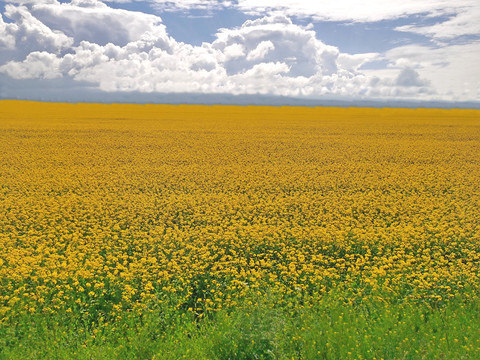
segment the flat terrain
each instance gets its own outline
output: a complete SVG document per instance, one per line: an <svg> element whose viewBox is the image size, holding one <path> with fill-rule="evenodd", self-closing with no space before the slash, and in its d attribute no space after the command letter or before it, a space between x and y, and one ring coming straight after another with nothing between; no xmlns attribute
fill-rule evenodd
<svg viewBox="0 0 480 360"><path fill-rule="evenodd" d="M191 330L184 323L216 327L233 312L261 307L306 320L312 313L311 325L321 320L324 308L353 309L348 320L332 320L313 332L293 334L291 349L279 340L250 338L235 345L245 350L221 355L236 340L213 342L210 358L286 358L290 351L300 358L461 358L473 358L480 353L480 332L469 327L479 319L477 294L480 288L480 111L343 108L50 104L4 101L0 103L0 327L0 347L4 346L3 356L40 356L28 338L42 326L52 331L60 349L74 346L60 357L78 356L76 346L94 358L103 358L92 349L110 344L112 359L119 356L118 348L127 335L108 341L127 327L130 335L141 333L144 319L165 319L157 339L171 336L166 343L190 341L214 332ZM410 319L388 352L379 340L356 337L372 335L355 314L375 323L376 319L388 320L390 310L397 320L378 327L377 338L388 338L404 316ZM125 358L159 358L168 353L165 349L142 356L131 346ZM273 327L249 324L252 337ZM57 327L78 337L64 339L55 332ZM429 324L420 316L438 317L439 326ZM168 329L183 318L180 335ZM448 327L443 319L459 316L473 321L455 320ZM240 325L236 324L217 333L222 335ZM329 330L333 340L322 342ZM36 323L16 329L34 318ZM251 343L264 342L260 350ZM381 309L377 318L370 309ZM339 341L334 350L330 349L332 341ZM22 353L20 346L30 347Z"/></svg>

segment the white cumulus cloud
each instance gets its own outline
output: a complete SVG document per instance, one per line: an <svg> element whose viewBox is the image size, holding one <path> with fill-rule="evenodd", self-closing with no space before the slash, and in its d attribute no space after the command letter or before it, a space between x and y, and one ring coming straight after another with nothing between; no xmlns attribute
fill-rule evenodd
<svg viewBox="0 0 480 360"><path fill-rule="evenodd" d="M131 91L147 93L171 93L180 92L199 93L260 94L317 97L327 95L354 97L374 96L393 97L476 99L480 75L474 59L478 58L479 43L451 46L402 46L383 53L349 54L323 42L312 28L295 24L289 16L277 13L246 21L242 26L220 29L212 42L196 46L177 41L169 35L159 16L111 8L104 2L97 0L75 0L69 3L61 3L55 0L41 1L18 1L7 4L4 15L9 21L0 20L0 73L12 79L25 80L58 80L108 92ZM304 2L286 1L283 6L290 6L298 15L307 10ZM249 11L269 10L275 3L258 0L255 7L252 2ZM195 1L177 3L186 8L196 6L212 7L215 1ZM378 60L388 62L388 68L367 71L363 66ZM327 7L323 16L335 20L334 11L338 4L319 2ZM220 6L246 7L247 1L240 0L236 2L222 2ZM430 9L436 9L442 1L427 1ZM357 17L372 20L375 16L360 13ZM378 2L384 17L388 17L387 9ZM318 3L311 3L314 11L320 11ZM347 13L356 9L357 5L351 3Z"/></svg>
<svg viewBox="0 0 480 360"><path fill-rule="evenodd" d="M59 68L61 60L55 56L57 55L46 52L33 52L28 55L24 61L20 62L8 62L5 66L0 67L0 71L4 72L13 78L18 79L29 79L33 78L46 79L54 79L62 76Z"/></svg>
<svg viewBox="0 0 480 360"><path fill-rule="evenodd" d="M269 40L267 41L263 41L260 43L258 45L254 50L250 51L246 59L249 61L252 61L264 59L267 54L271 51L275 49L275 45L270 41Z"/></svg>
<svg viewBox="0 0 480 360"><path fill-rule="evenodd" d="M48 51L57 52L73 45L73 39L69 37L61 31L50 28L42 22L31 13L30 9L24 6L14 6L10 4L6 6L5 16L13 21L15 24L9 24L9 28L6 29L11 38L10 43L15 44L17 49L21 50L22 48L26 51L30 51L42 49ZM12 38L16 39L13 42Z"/></svg>
<svg viewBox="0 0 480 360"><path fill-rule="evenodd" d="M228 74L235 74L244 72L252 68L255 64L281 61L289 66L288 76L301 76L310 77L317 73L328 74L335 73L338 69L337 59L339 52L336 47L326 45L316 38L315 32L292 23L290 19L284 16L274 16L246 21L240 28L222 29L217 35L217 39L212 43L212 47L228 55L232 46L236 48L241 47L245 53L236 52L236 57L226 56L224 64Z"/></svg>
<svg viewBox="0 0 480 360"><path fill-rule="evenodd" d="M103 45L109 43L124 45L130 42L138 39L145 34L152 34L158 37L162 36L166 38L166 31L164 26L161 22L161 18L157 16L143 13L111 8L102 2L97 0L74 0L70 3L61 3L54 1L47 3L35 3L30 10L32 15L44 24L50 28L68 35L76 41L74 42L88 41Z"/></svg>
<svg viewBox="0 0 480 360"><path fill-rule="evenodd" d="M404 46L392 49L386 52L385 56L390 61L392 72L396 69L408 67L414 69L419 73L421 77L429 81L430 85L447 98L458 100L473 99L479 98L476 95L476 90L480 81L480 68L478 65L478 54L480 54L480 41L475 41L470 43L444 46L424 46L414 45Z"/></svg>

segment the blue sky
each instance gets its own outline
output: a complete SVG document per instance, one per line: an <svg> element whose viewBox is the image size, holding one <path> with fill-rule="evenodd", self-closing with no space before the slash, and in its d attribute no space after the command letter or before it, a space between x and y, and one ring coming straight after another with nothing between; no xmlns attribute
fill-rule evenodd
<svg viewBox="0 0 480 360"><path fill-rule="evenodd" d="M81 100L83 94L95 93L100 100L131 92L151 98L152 94L217 94L286 96L312 99L330 97L353 99L480 101L480 3L476 0L364 0L320 0L315 2L302 0L186 0L173 2L162 0L137 1L121 0L102 1L98 0L12 0L0 2L0 98L29 98L39 88L44 99L61 101L65 99Z"/></svg>

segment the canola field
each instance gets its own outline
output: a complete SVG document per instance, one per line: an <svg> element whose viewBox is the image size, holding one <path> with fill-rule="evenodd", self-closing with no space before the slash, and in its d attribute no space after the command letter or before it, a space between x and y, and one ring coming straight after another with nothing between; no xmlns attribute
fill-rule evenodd
<svg viewBox="0 0 480 360"><path fill-rule="evenodd" d="M70 314L90 324L111 323L131 314L141 314L159 307L200 318L247 301L251 295L273 297L279 307L309 306L330 293L342 294L342 301L353 306L369 299L393 303L426 303L438 307L455 297L467 300L480 290L480 112L472 110L435 110L327 108L60 104L2 101L0 105L0 322L7 325L24 316Z"/></svg>

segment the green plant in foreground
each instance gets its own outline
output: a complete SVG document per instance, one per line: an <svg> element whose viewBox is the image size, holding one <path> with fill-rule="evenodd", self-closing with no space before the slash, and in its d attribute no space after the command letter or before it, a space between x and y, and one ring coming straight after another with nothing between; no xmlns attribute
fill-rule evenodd
<svg viewBox="0 0 480 360"><path fill-rule="evenodd" d="M298 307L294 311L276 306L274 298L260 299L252 304L218 312L200 320L178 313L166 313L159 310L140 317L132 314L118 323L91 329L73 326L67 317L56 319L44 317L31 317L14 325L3 326L0 331L0 359L215 359L401 359L480 359L480 309L477 301L465 302L456 298L442 307L434 308L427 304L409 305L368 302L352 307L332 295L321 300L314 307Z"/></svg>

